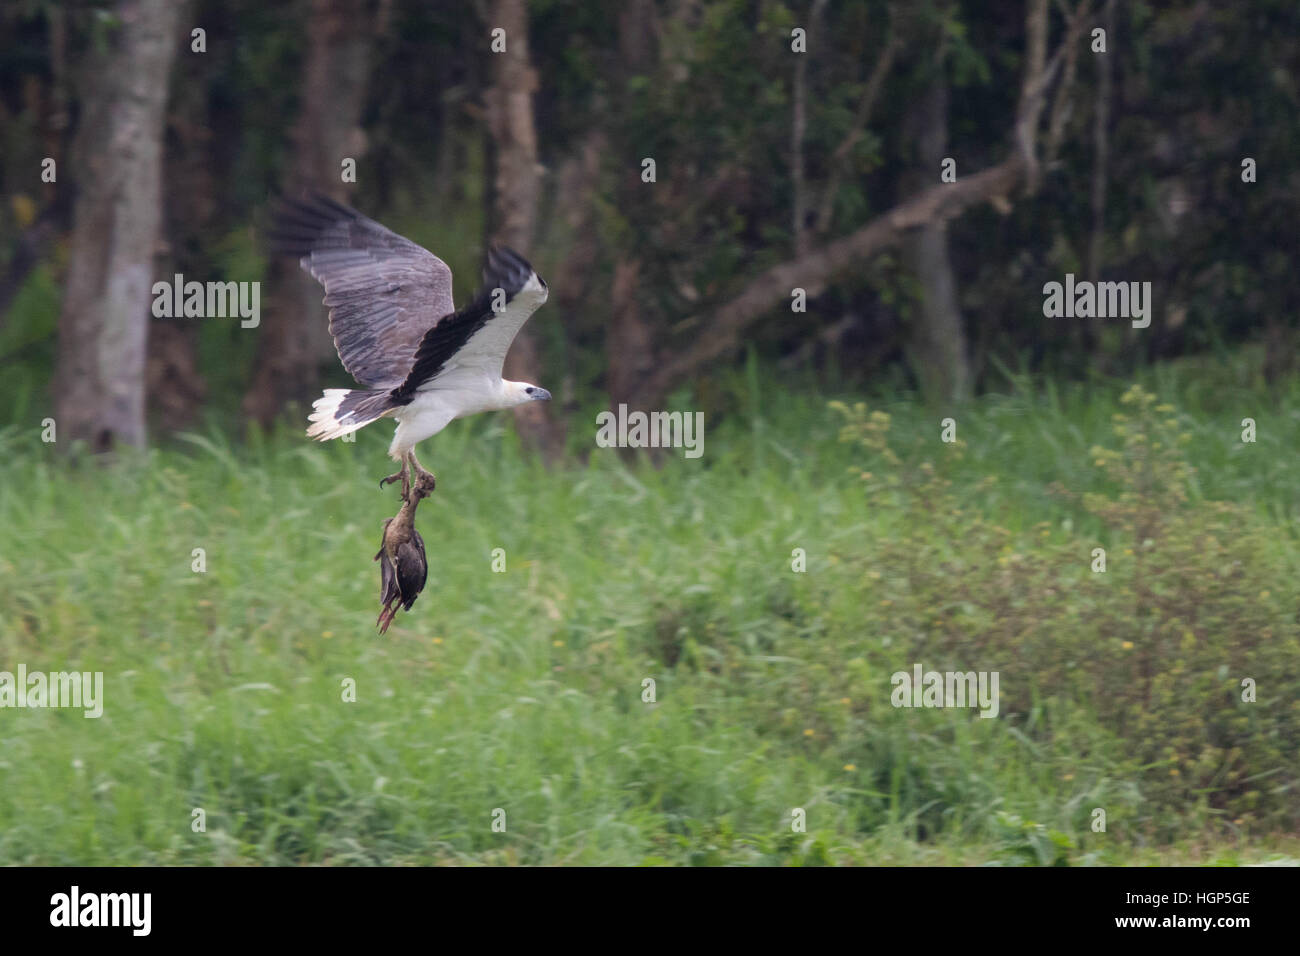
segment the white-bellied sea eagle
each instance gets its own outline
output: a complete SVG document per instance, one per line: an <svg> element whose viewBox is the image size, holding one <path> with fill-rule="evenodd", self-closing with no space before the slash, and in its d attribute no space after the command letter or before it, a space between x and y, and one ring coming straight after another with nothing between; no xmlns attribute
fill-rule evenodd
<svg viewBox="0 0 1300 956"><path fill-rule="evenodd" d="M523 323L548 299L547 285L521 256L502 246L489 249L482 290L463 310L454 310L451 270L441 259L409 240L332 199L317 194L305 200L282 200L269 236L274 252L299 257L301 267L324 286L330 331L343 366L363 388L330 388L314 403L307 435L320 441L341 437L382 418L393 418L398 424L388 453L402 468L381 480L381 485L401 479L405 499L412 471L432 482L433 477L415 458L414 447L459 417L552 398L548 391L530 383L505 380L501 375L506 354Z"/></svg>

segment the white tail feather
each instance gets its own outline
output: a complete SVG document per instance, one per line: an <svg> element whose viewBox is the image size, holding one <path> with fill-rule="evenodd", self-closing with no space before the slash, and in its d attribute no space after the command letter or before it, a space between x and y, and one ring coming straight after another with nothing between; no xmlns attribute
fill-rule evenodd
<svg viewBox="0 0 1300 956"><path fill-rule="evenodd" d="M340 405L351 390L347 389L326 389L322 397L313 402L313 411L308 420L313 423L307 431L308 437L323 441L341 437L356 431L373 420L356 420L352 412L341 421L336 418Z"/></svg>

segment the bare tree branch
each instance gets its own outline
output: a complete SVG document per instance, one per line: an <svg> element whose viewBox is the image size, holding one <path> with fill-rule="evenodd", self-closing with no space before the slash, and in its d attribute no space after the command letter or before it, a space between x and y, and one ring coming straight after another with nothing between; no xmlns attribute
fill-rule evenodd
<svg viewBox="0 0 1300 956"><path fill-rule="evenodd" d="M1037 190L1040 170L1035 148L1037 132L1045 102L1046 90L1054 78L1066 49L1066 43L1057 48L1050 61L1046 61L1048 16L1046 0L1030 0L1026 18L1026 67L1023 80L1015 130L1015 139L1026 165L1026 192L1031 195Z"/></svg>
<svg viewBox="0 0 1300 956"><path fill-rule="evenodd" d="M1014 151L999 164L951 184L941 184L895 206L856 231L761 273L736 296L699 323L700 333L688 350L664 359L636 390L633 404L648 408L659 401L670 389L696 372L701 366L735 348L743 331L764 314L787 300L797 286L814 295L839 273L897 243L907 231L930 223L952 219L970 207L987 201L1002 206L1015 188L1023 184L1029 193L1036 185L1037 170L1036 141L1047 91L1062 60L1065 47L1058 48L1050 59L1046 56L1048 23L1047 0L1030 0L1026 18L1026 60L1021 94L1014 124Z"/></svg>
<svg viewBox="0 0 1300 956"><path fill-rule="evenodd" d="M1045 153L1046 163L1049 169L1054 165L1064 133L1065 127L1071 113L1071 97L1077 70L1079 43L1090 6L1089 0L1084 0L1072 14L1067 8L1064 13L1068 25L1067 36L1064 46L1065 54L1065 63L1062 81L1057 88L1051 113L1051 120Z"/></svg>
<svg viewBox="0 0 1300 956"><path fill-rule="evenodd" d="M638 405L647 406L705 363L725 353L736 345L741 332L766 312L790 297L792 288L800 287L815 295L838 273L898 242L906 231L940 219L949 220L973 205L1008 195L1025 174L1026 165L1019 151L996 166L953 183L936 186L886 212L852 234L819 247L808 254L770 268L751 281L740 295L718 308L708 319L699 323L701 332L689 350L660 364L637 391Z"/></svg>
<svg viewBox="0 0 1300 956"><path fill-rule="evenodd" d="M817 216L815 230L819 236L824 235L832 224L834 200L846 171L852 150L862 136L884 82L892 67L896 56L902 45L898 35L891 31L889 39L874 67L848 133L832 154L830 162L831 169Z"/></svg>

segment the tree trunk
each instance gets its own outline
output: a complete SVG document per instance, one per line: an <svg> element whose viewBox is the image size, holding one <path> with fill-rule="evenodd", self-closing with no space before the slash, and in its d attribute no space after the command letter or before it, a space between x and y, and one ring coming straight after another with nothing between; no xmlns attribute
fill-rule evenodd
<svg viewBox="0 0 1300 956"><path fill-rule="evenodd" d="M637 261L625 259L617 262L611 290L611 312L606 341L606 348L609 355L607 385L612 405L627 402L635 403L635 392L638 385L654 366L653 342L651 334L639 311L638 280L640 265Z"/></svg>
<svg viewBox="0 0 1300 956"><path fill-rule="evenodd" d="M655 335L640 307L639 275L641 266L633 251L623 250L615 265L610 294L610 316L605 338L606 366L605 384L612 407L623 403L648 412L654 408L639 403L637 388L655 365ZM618 23L619 57L624 85L632 77L646 74L654 69L659 57L658 39L661 33L653 0L633 0L622 7Z"/></svg>
<svg viewBox="0 0 1300 956"><path fill-rule="evenodd" d="M600 163L607 139L594 119L578 148L561 163L556 171L552 214L546 228L538 229L538 242L549 248L562 247L565 252L551 280L553 314L564 318L559 330L565 344L563 367L558 389L551 387L557 401L553 414L574 412L576 368L575 349L570 347L573 327L584 322L584 312L595 308L603 320L603 312L595 304L600 299L593 288L593 279L598 275L602 248L597 218L597 192L600 182ZM548 371L549 379L555 371Z"/></svg>
<svg viewBox="0 0 1300 956"><path fill-rule="evenodd" d="M358 162L365 150L365 136L359 125L368 74L368 60L375 29L367 0L312 0L308 30L308 51L302 81L302 110L292 132L294 159L285 184L291 196L312 189L346 202L349 186L342 181L342 161L349 158ZM300 269L296 260L279 258L270 263L268 283L274 305L263 321L258 359L251 386L244 399L244 412L264 425L270 424L287 402L310 400L319 386L319 372L335 355L319 285Z"/></svg>
<svg viewBox="0 0 1300 956"><path fill-rule="evenodd" d="M485 92L487 129L493 145L491 242L507 245L531 260L540 189L537 137L531 99L539 81L530 62L528 46L528 20L525 0L492 0L488 16L488 28L505 30L505 51L489 53L490 84ZM525 444L540 450L547 461L554 460L562 451L564 431L545 403L530 403L514 409L516 425ZM520 331L505 362L505 378L542 384L540 349L537 336L530 323Z"/></svg>
<svg viewBox="0 0 1300 956"><path fill-rule="evenodd" d="M219 63L207 55L187 57L184 82L177 82L171 94L166 120L168 133L163 160L163 214L156 270L165 279L178 273L201 282L219 277L207 274L213 265L206 239L222 227L215 221L221 209L220 191L213 162L214 134L209 95ZM146 368L146 396L152 425L168 433L190 426L196 420L207 397L207 385L199 369L198 348L201 323L192 318L175 316L151 319L148 336L149 346Z"/></svg>
<svg viewBox="0 0 1300 956"><path fill-rule="evenodd" d="M957 290L957 285L949 254L946 222L940 219L926 224L905 239L902 248L904 262L920 283L921 293L908 350L910 362L928 400L943 402L963 401L970 397L972 379ZM920 174L912 183L933 182L939 175L947 144L947 84L942 74L935 77L919 100L909 122L916 140Z"/></svg>
<svg viewBox="0 0 1300 956"><path fill-rule="evenodd" d="M792 235L796 256L804 256L809 250L811 241L809 215L810 204L805 176L804 143L807 126L807 97L808 83L807 70L810 52L796 54L792 94L791 169L793 198L792 211ZM821 42L820 20L827 0L813 0L806 27L809 42L816 44Z"/></svg>
<svg viewBox="0 0 1300 956"><path fill-rule="evenodd" d="M119 0L115 10L119 23L105 51L90 54L86 65L84 109L73 149L74 173L78 188L67 281L60 319L60 349L56 379L56 420L62 437L86 440L94 451L108 450L116 441L141 447L146 440L145 369L154 255L160 222L162 137L170 70L180 40L177 30L186 4L175 0Z"/></svg>

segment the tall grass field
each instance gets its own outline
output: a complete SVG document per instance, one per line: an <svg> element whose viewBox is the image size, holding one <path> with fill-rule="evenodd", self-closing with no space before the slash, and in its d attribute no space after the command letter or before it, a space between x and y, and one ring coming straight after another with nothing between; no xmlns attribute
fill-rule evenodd
<svg viewBox="0 0 1300 956"><path fill-rule="evenodd" d="M1020 380L956 413L923 406L907 395L814 397L774 372L722 382L699 459L670 450L655 460L594 447L595 408L573 418L571 463L548 469L521 451L505 416L457 422L420 452L440 481L416 519L430 558L427 589L384 637L377 634L380 530L398 495L376 483L389 470L386 424L360 432L355 443L310 444L297 425L232 441L215 425L105 464L42 442L37 424L0 431L0 670L103 672L103 716L72 709L0 708L0 864L402 865L407 864L1229 864L1295 861L1300 850L1300 625L1298 621L1300 388L1264 389L1226 371L1162 367L1136 385L1099 381L1058 391ZM894 707L891 674L924 669L999 672L999 710ZM1242 441L1243 418L1255 420L1255 442Z"/></svg>

